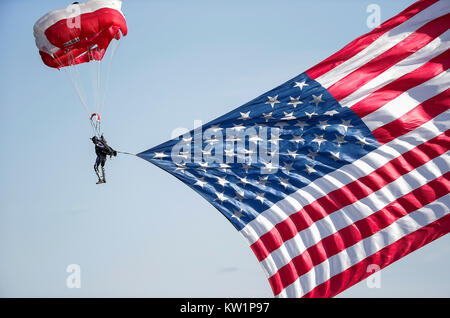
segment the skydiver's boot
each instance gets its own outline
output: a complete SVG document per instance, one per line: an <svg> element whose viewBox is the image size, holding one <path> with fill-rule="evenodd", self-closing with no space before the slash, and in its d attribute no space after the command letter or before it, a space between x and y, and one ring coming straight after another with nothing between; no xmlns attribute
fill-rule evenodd
<svg viewBox="0 0 450 318"><path fill-rule="evenodd" d="M105 183L106 183L105 174L105 170L103 166L102 169L102 182Z"/></svg>
<svg viewBox="0 0 450 318"><path fill-rule="evenodd" d="M94 169L96 174L98 178L98 180L96 184L100 184L103 183L102 178L101 178L99 173L98 168L97 166L94 166Z"/></svg>

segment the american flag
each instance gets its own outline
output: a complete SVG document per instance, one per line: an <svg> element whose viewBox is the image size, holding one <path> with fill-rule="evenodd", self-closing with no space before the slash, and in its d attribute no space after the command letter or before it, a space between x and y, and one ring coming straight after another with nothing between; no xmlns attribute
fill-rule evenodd
<svg viewBox="0 0 450 318"><path fill-rule="evenodd" d="M416 3L370 32L358 38L330 57L307 71L236 109L186 134L137 155L172 174L199 193L221 212L245 238L265 271L275 297L332 297L369 276L368 266L374 265L383 268L415 250L448 233L450 229L449 196L450 99L448 67L450 63L450 1L424 0Z"/></svg>

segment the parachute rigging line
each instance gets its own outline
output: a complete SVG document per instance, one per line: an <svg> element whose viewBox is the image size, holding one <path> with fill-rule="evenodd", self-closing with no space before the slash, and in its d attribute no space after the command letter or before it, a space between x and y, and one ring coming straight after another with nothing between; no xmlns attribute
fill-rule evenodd
<svg viewBox="0 0 450 318"><path fill-rule="evenodd" d="M72 68L76 71L74 72L79 75L78 71L74 65L62 68L66 76L75 91L83 106L87 114L90 118L89 121L94 134L100 137L101 133L100 128L100 121L98 127L93 123L91 115L89 109L89 107L85 99L85 97L83 93L78 85L80 76L78 76L78 80L76 77L70 69ZM73 56L72 52L69 56L70 61L71 65L73 61ZM59 58L60 57L56 57L56 59L60 65L61 67L62 63Z"/></svg>
<svg viewBox="0 0 450 318"><path fill-rule="evenodd" d="M110 45L111 45L111 49L110 50L111 52L107 67L106 76L104 83L104 88L103 95L101 99L99 108L98 112L100 112L100 114L105 103L106 98L109 86L109 81L111 69L112 62L116 51L119 46L121 41L123 41L123 39L121 40L113 40Z"/></svg>

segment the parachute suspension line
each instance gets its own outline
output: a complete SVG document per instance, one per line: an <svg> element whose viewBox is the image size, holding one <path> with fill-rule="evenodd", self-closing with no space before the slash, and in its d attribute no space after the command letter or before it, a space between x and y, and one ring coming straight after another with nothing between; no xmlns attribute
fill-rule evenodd
<svg viewBox="0 0 450 318"><path fill-rule="evenodd" d="M100 121L98 121L94 122L91 118L90 120L91 124L94 131L95 135L97 135L97 137L100 137L101 135Z"/></svg>
<svg viewBox="0 0 450 318"><path fill-rule="evenodd" d="M82 84L83 83L82 78L79 71L78 67L74 66L77 64L71 64L71 66L69 66L69 69L73 70L75 80L73 81L78 84L79 84L79 90L85 101L86 106L88 109L88 114L89 112L89 108L86 96L87 96L84 91L84 88ZM72 63L75 59L73 52L71 52Z"/></svg>
<svg viewBox="0 0 450 318"><path fill-rule="evenodd" d="M101 76L101 72L100 65L101 61L96 60L93 53L92 54L92 49L89 49L88 51L90 63L91 79L92 88L93 96L94 110L97 114L100 113L100 106L99 108L100 103L101 89L100 90Z"/></svg>
<svg viewBox="0 0 450 318"><path fill-rule="evenodd" d="M84 97L84 95L77 84L77 82L73 75L75 75L70 70L70 68L76 69L77 68L72 65L63 68L63 64L59 57L56 57L56 59L61 68L59 70L62 68L65 74L77 95L86 112L89 118L90 114L90 113L88 105ZM91 119L89 121L92 129L93 129L94 134L100 137L100 133L99 133ZM72 58L73 59L69 60L69 63L73 62L74 58L72 53Z"/></svg>
<svg viewBox="0 0 450 318"><path fill-rule="evenodd" d="M101 91L101 60L95 60L94 62L96 65L96 71L97 79L96 83L95 96L96 108L97 114L100 114ZM101 121L100 119L97 123L97 132L100 137L101 135Z"/></svg>
<svg viewBox="0 0 450 318"><path fill-rule="evenodd" d="M91 115L87 101L86 101L84 92L80 88L78 84L81 84L81 78L78 68L73 65L68 67L73 71L74 76L72 76L76 79L73 79L71 75L70 70L68 70L66 74L69 74L69 77L78 95L82 101L83 105L84 106L88 116L90 116ZM99 138L101 134L98 129L96 124L90 119L90 124L93 131L95 135L97 135Z"/></svg>
<svg viewBox="0 0 450 318"><path fill-rule="evenodd" d="M81 92L78 86L75 82L72 75L71 75L69 70L67 68L63 68L63 70L70 83L77 94L77 96L78 96L88 115L89 117L89 109L87 104L82 93ZM63 64L57 56L57 61L62 68Z"/></svg>
<svg viewBox="0 0 450 318"><path fill-rule="evenodd" d="M110 50L111 52L107 67L106 75L104 83L103 95L101 98L99 109L99 112L101 112L104 104L109 86L109 81L111 69L112 62L116 51L122 40L113 40L110 45Z"/></svg>
<svg viewBox="0 0 450 318"><path fill-rule="evenodd" d="M100 121L100 117L99 120L95 122L92 120L92 116L85 98L83 97L87 95L85 95L83 90L78 88L78 91L85 101L84 105L88 115L90 119L90 124L95 136L99 137L101 136ZM74 71L75 77L74 84L79 83L81 87L83 87L80 72L78 68L74 64L69 67ZM93 56L91 50L88 50L87 54L90 60ZM71 54L72 61L74 61L73 51ZM95 88L94 91L95 93Z"/></svg>
<svg viewBox="0 0 450 318"><path fill-rule="evenodd" d="M100 90L101 84L101 61L97 61L95 62L97 65L97 88L95 92L96 94L96 106L97 112L100 112L101 93L101 88Z"/></svg>

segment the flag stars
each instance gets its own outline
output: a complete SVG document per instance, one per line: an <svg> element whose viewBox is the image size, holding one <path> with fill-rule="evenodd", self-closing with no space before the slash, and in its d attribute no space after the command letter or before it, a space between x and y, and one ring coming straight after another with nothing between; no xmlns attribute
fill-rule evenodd
<svg viewBox="0 0 450 318"><path fill-rule="evenodd" d="M227 165L229 164L223 163L219 163L219 169L224 172L226 172L227 169L231 169L231 166Z"/></svg>
<svg viewBox="0 0 450 318"><path fill-rule="evenodd" d="M249 142L252 143L253 143L257 144L259 141L263 141L263 139L258 135L253 135L249 137Z"/></svg>
<svg viewBox="0 0 450 318"><path fill-rule="evenodd" d="M330 117L334 116L334 115L339 113L338 111L334 110L328 110L330 111L326 111L324 114L324 115L328 116L332 116Z"/></svg>
<svg viewBox="0 0 450 318"><path fill-rule="evenodd" d="M335 134L336 139L334 140L333 141L333 142L338 144L338 147L341 147L341 144L346 143L348 142L345 140L345 136L339 136Z"/></svg>
<svg viewBox="0 0 450 318"><path fill-rule="evenodd" d="M198 186L202 188L203 189L205 184L206 184L208 183L204 181L204 178L199 178L199 180L198 178L194 184L194 186Z"/></svg>
<svg viewBox="0 0 450 318"><path fill-rule="evenodd" d="M278 170L278 167L273 165L271 161L269 162L262 163L264 164L264 169L266 173L272 173Z"/></svg>
<svg viewBox="0 0 450 318"><path fill-rule="evenodd" d="M281 139L280 136L277 134L272 134L271 132L271 136L269 142L272 144L277 144L281 141L283 141L282 137Z"/></svg>
<svg viewBox="0 0 450 318"><path fill-rule="evenodd" d="M259 177L258 179L258 183L264 186L266 186L266 184L268 181L268 176L264 176L266 177Z"/></svg>
<svg viewBox="0 0 450 318"><path fill-rule="evenodd" d="M248 184L250 183L247 179L247 177L238 177L240 181L236 182L239 183L241 183L244 187Z"/></svg>
<svg viewBox="0 0 450 318"><path fill-rule="evenodd" d="M364 137L354 136L359 140L355 143L361 145L362 148L365 148L363 147L369 144L369 142L367 142L366 137Z"/></svg>
<svg viewBox="0 0 450 318"><path fill-rule="evenodd" d="M183 173L184 173L184 170L188 168L187 167L181 164L176 164L177 166L175 169L175 171L179 171Z"/></svg>
<svg viewBox="0 0 450 318"><path fill-rule="evenodd" d="M185 160L187 160L189 158L190 152L186 152L188 151L184 152L180 152L178 156L179 157Z"/></svg>
<svg viewBox="0 0 450 318"><path fill-rule="evenodd" d="M210 144L218 143L219 141L219 140L216 136L212 136L208 138L206 138L205 137L204 142ZM202 150L202 152L206 153L209 151Z"/></svg>
<svg viewBox="0 0 450 318"><path fill-rule="evenodd" d="M286 190L288 186L291 186L289 182L288 181L289 179L288 178L284 178L280 177L279 180L280 180L279 184L285 188Z"/></svg>
<svg viewBox="0 0 450 318"><path fill-rule="evenodd" d="M293 112L287 113L289 112L282 112L284 113L284 117L280 119L285 120L295 120L296 118L293 114Z"/></svg>
<svg viewBox="0 0 450 318"><path fill-rule="evenodd" d="M245 195L245 191L243 190L238 190L240 189L236 190L236 194L234 198L236 200L240 202L242 202L242 200L246 199Z"/></svg>
<svg viewBox="0 0 450 318"><path fill-rule="evenodd" d="M169 156L163 153L165 152L155 152L154 155L153 159L161 159Z"/></svg>
<svg viewBox="0 0 450 318"><path fill-rule="evenodd" d="M328 121L319 121L318 127L322 130L326 130L326 128L331 126L332 125L328 124Z"/></svg>
<svg viewBox="0 0 450 318"><path fill-rule="evenodd" d="M233 213L231 217L233 218L233 217L237 219L239 219L244 216L243 210L241 209L238 210L234 209L233 208Z"/></svg>
<svg viewBox="0 0 450 318"><path fill-rule="evenodd" d="M234 223L244 226L252 217L253 211L261 212L306 184L364 155L375 141L357 116L334 101L324 89L316 89L316 84L310 83L314 91L304 81L292 88L294 81L290 85L290 90L281 92L273 91L258 99L259 105L246 106L233 112L233 118L226 116L222 122L216 121L205 130L212 133L202 135L201 148L184 147L174 153L174 160L170 151L163 147L153 150L149 157L162 164L171 158L171 172L196 190L202 193ZM178 143L192 142L197 139L197 133L190 133L173 140ZM197 153L204 159L191 161ZM260 146L267 147L261 150Z"/></svg>
<svg viewBox="0 0 450 318"><path fill-rule="evenodd" d="M311 104L315 104L316 108L318 105L318 104L324 102L324 100L322 98L323 94L321 94L318 96L317 96L313 94L313 96L312 94L313 100L310 101Z"/></svg>
<svg viewBox="0 0 450 318"><path fill-rule="evenodd" d="M251 163L244 163L246 164L242 164L242 169L244 169L247 174L249 173L249 169L253 167L252 166Z"/></svg>
<svg viewBox="0 0 450 318"><path fill-rule="evenodd" d="M295 163L286 163L286 161L283 165L282 169L286 171L285 172L289 174L291 170L295 170L295 168L293 168L293 164Z"/></svg>
<svg viewBox="0 0 450 318"><path fill-rule="evenodd" d="M294 161L298 155L299 157L299 155L296 151L292 151L288 149L288 151L287 149L289 155L293 157Z"/></svg>
<svg viewBox="0 0 450 318"><path fill-rule="evenodd" d="M199 162L200 168L200 170L203 170L206 174L206 171L209 165L208 162Z"/></svg>
<svg viewBox="0 0 450 318"><path fill-rule="evenodd" d="M188 144L186 143L191 143L193 138L190 136L188 137L184 137L182 138L182 142Z"/></svg>
<svg viewBox="0 0 450 318"><path fill-rule="evenodd" d="M290 102L286 103L289 105L291 105L295 108L296 108L298 104L302 104L304 103L300 101L300 96L296 98L294 98L290 96Z"/></svg>
<svg viewBox="0 0 450 318"><path fill-rule="evenodd" d="M268 112L270 113L264 113L262 114L264 119L265 119L266 122L270 121L268 120L275 118L272 116L273 112Z"/></svg>
<svg viewBox="0 0 450 318"><path fill-rule="evenodd" d="M210 156L211 156L212 152L212 149L208 149L210 150L202 150L202 153L203 157ZM209 143L215 143L210 140L206 142Z"/></svg>
<svg viewBox="0 0 450 318"><path fill-rule="evenodd" d="M295 83L294 87L298 87L300 90L301 92L305 86L309 86L309 84L306 84L306 81L301 81L303 82L295 82Z"/></svg>
<svg viewBox="0 0 450 318"><path fill-rule="evenodd" d="M242 120L246 120L250 119L250 111L246 112L247 113L240 112L241 117L237 118Z"/></svg>
<svg viewBox="0 0 450 318"><path fill-rule="evenodd" d="M325 139L323 134L321 135L314 134L315 136L315 137L311 142L317 143L319 148L320 148L321 144L327 140Z"/></svg>
<svg viewBox="0 0 450 318"><path fill-rule="evenodd" d="M303 121L298 120L296 124L293 126L300 127L303 131L304 129L304 127L307 126L307 123Z"/></svg>
<svg viewBox="0 0 450 318"><path fill-rule="evenodd" d="M313 173L318 172L314 169L315 165L313 164L311 165L305 164L306 169L305 167L304 171L305 171L309 174L307 175L311 175Z"/></svg>
<svg viewBox="0 0 450 318"><path fill-rule="evenodd" d="M311 116L317 115L319 114L314 111L311 113L305 111L305 115L309 118L307 119L311 119L313 117Z"/></svg>
<svg viewBox="0 0 450 318"><path fill-rule="evenodd" d="M309 149L308 148L308 152L307 156L313 160L316 160L315 157L318 156L318 152L315 152Z"/></svg>
<svg viewBox="0 0 450 318"><path fill-rule="evenodd" d="M278 100L278 95L274 96L275 97L268 96L269 101L268 101L264 104L270 104L273 109L275 105L276 104L281 102L279 101Z"/></svg>
<svg viewBox="0 0 450 318"><path fill-rule="evenodd" d="M227 157L234 157L235 155L234 149L224 149L225 155Z"/></svg>
<svg viewBox="0 0 450 318"><path fill-rule="evenodd" d="M224 193L219 192L215 192L216 198L215 197L214 201L220 201L222 203L226 200L228 200L224 194Z"/></svg>
<svg viewBox="0 0 450 318"><path fill-rule="evenodd" d="M264 204L264 200L266 200L265 196L264 198L265 194L266 193L256 193L255 201L256 200L260 201L261 204Z"/></svg>
<svg viewBox="0 0 450 318"><path fill-rule="evenodd" d="M354 126L350 124L351 122L351 120L347 120L341 119L342 123L337 126L344 128L345 133L347 133L348 129L348 128L352 128Z"/></svg>
<svg viewBox="0 0 450 318"><path fill-rule="evenodd" d="M213 132L217 132L223 130L222 126L221 128L220 125L211 125L210 128L207 129Z"/></svg>
<svg viewBox="0 0 450 318"><path fill-rule="evenodd" d="M234 131L238 132L245 129L246 127L240 124L233 124L233 127L230 129L236 130ZM241 114L242 116L242 113Z"/></svg>
<svg viewBox="0 0 450 318"><path fill-rule="evenodd" d="M340 157L340 153L338 152L330 152L331 156L330 155L331 159L333 159L335 161L340 161L341 159Z"/></svg>
<svg viewBox="0 0 450 318"><path fill-rule="evenodd" d="M305 140L303 137L303 134L299 134L301 135L294 135L292 139L291 138L291 142L295 142L298 145L300 143L304 144Z"/></svg>

